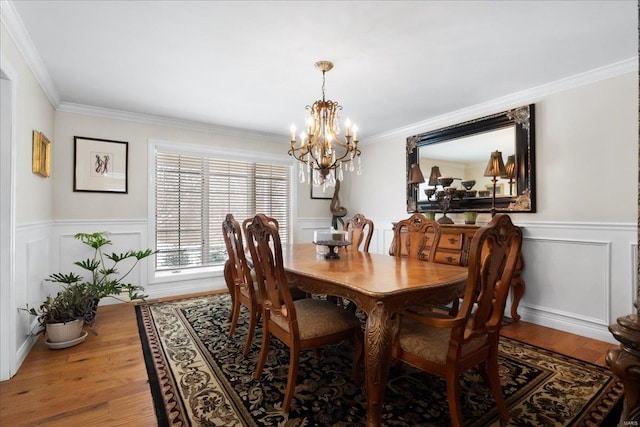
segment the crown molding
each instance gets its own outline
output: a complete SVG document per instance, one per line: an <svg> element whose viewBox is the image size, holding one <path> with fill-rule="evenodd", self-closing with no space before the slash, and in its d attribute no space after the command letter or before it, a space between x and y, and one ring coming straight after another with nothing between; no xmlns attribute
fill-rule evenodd
<svg viewBox="0 0 640 427"><path fill-rule="evenodd" d="M244 129L217 125L199 122L165 117L97 107L81 104L62 102L56 110L62 112L80 114L105 118L130 121L154 125L171 127L217 134L228 136L259 139L265 141L281 143L288 140L285 134L276 134Z"/></svg>
<svg viewBox="0 0 640 427"><path fill-rule="evenodd" d="M25 60L45 94L55 109L60 105L60 97L52 79L47 70L28 33L27 32L21 19L13 5L13 1L7 0L0 0L0 17L13 41Z"/></svg>
<svg viewBox="0 0 640 427"><path fill-rule="evenodd" d="M620 75L638 70L638 57L633 57L628 59L535 87L482 103L467 107L386 132L369 137L363 145L374 143L396 137L404 138L431 130L473 119L523 105L532 103L536 100L549 95L593 83Z"/></svg>

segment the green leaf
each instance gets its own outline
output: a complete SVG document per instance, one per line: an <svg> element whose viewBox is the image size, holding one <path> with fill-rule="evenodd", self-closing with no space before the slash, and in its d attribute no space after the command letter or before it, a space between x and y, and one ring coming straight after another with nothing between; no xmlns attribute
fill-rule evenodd
<svg viewBox="0 0 640 427"><path fill-rule="evenodd" d="M49 278L45 279L47 281L61 283L65 283L70 285L78 282L84 279L80 276L79 276L72 272L68 274L56 273L50 274Z"/></svg>

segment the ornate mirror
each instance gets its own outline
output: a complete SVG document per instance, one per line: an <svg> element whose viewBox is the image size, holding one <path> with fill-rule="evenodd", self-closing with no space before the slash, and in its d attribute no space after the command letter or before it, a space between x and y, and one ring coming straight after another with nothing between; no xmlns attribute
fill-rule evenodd
<svg viewBox="0 0 640 427"><path fill-rule="evenodd" d="M535 167L534 144L535 140L534 103L478 119L413 136L407 138L407 212L419 211L454 212L474 211L479 212L490 212L494 202L493 177L485 175L492 152L500 151L505 167L505 175L496 177L495 196L495 208L499 211L536 212L535 183ZM411 167L419 164L425 183L412 183Z"/></svg>

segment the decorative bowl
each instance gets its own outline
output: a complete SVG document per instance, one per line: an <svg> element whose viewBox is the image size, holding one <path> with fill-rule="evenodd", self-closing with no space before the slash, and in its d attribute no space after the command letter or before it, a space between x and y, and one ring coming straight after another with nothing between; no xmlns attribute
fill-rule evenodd
<svg viewBox="0 0 640 427"><path fill-rule="evenodd" d="M468 180L466 181L462 181L461 184L466 190L471 190L472 188L476 183L476 181L474 180Z"/></svg>
<svg viewBox="0 0 640 427"><path fill-rule="evenodd" d="M486 190L480 190L482 191L478 191L478 196L481 197L488 197L490 195L490 191Z"/></svg>
<svg viewBox="0 0 640 427"><path fill-rule="evenodd" d="M466 197L476 197L477 191L475 190L467 190L466 193Z"/></svg>
<svg viewBox="0 0 640 427"><path fill-rule="evenodd" d="M454 179L455 178L445 177L439 177L437 180L438 184L444 187L448 187L453 183Z"/></svg>
<svg viewBox="0 0 640 427"><path fill-rule="evenodd" d="M432 199L431 198L436 192L437 191L433 188L434 189L425 189L424 192L428 199Z"/></svg>

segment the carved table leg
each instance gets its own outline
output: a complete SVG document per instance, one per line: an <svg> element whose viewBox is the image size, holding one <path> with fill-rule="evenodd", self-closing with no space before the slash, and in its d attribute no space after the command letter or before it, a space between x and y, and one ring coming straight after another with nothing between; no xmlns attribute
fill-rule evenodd
<svg viewBox="0 0 640 427"><path fill-rule="evenodd" d="M609 329L613 336L622 344L617 348L612 349L607 353L606 362L614 374L620 378L624 386L624 406L620 421L619 426L633 426L640 425L640 320L636 314L617 318L617 324L610 325Z"/></svg>
<svg viewBox="0 0 640 427"><path fill-rule="evenodd" d="M513 300L511 306L511 318L515 321L519 321L521 317L517 312L517 309L520 301L525 292L525 284L524 280L519 277L514 277L512 280L511 287Z"/></svg>
<svg viewBox="0 0 640 427"><path fill-rule="evenodd" d="M392 323L390 314L385 306L383 302L377 302L369 315L366 323L365 340L365 349L366 355L365 364L368 408L367 413L367 426L372 427L377 427L382 425L381 420L381 414L391 357L391 353Z"/></svg>

